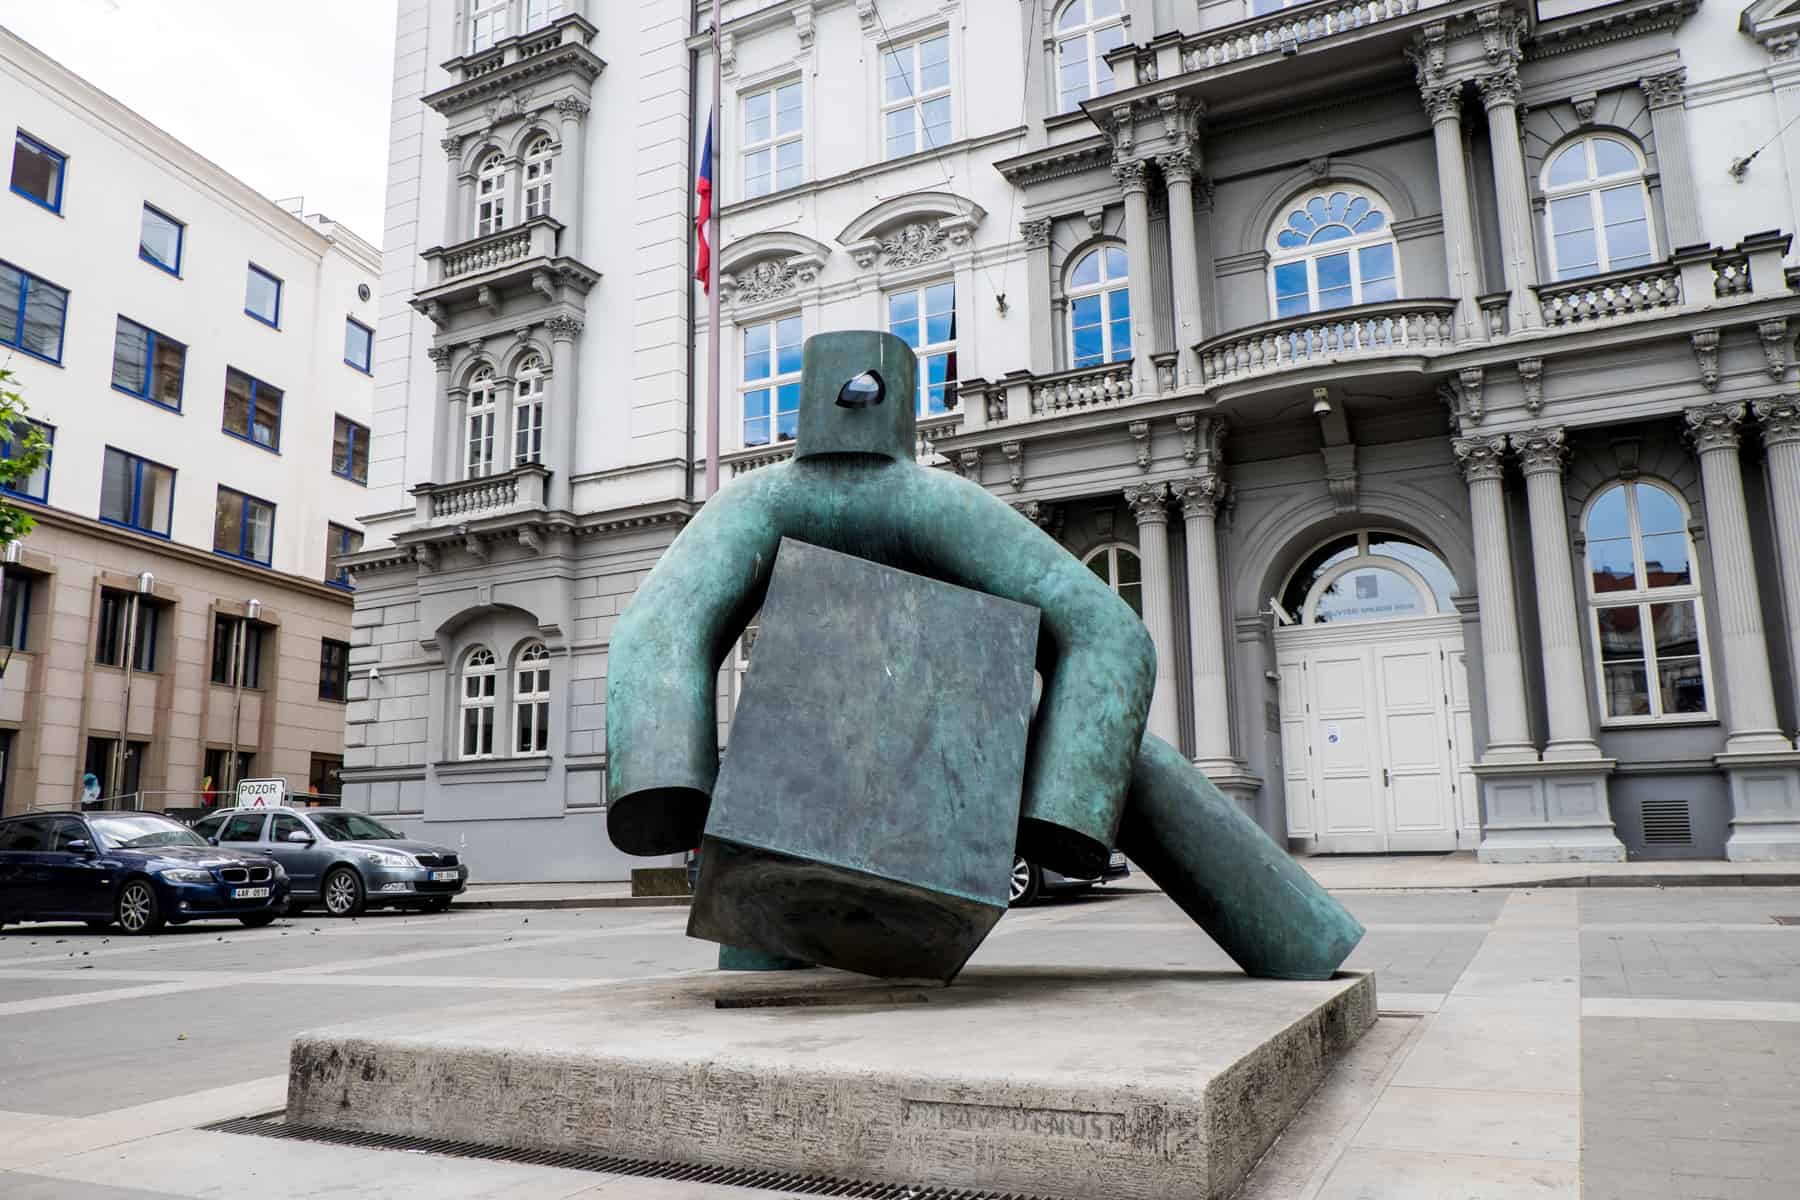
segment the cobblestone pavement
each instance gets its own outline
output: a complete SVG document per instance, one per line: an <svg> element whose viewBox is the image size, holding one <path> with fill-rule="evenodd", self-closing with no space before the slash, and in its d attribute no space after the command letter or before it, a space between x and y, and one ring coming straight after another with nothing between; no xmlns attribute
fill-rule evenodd
<svg viewBox="0 0 1800 1200"><path fill-rule="evenodd" d="M1800 1183L1800 929L1773 918L1800 914L1800 888L1590 890L1343 892L1370 932L1349 966L1376 971L1384 1018L1340 1067L1250 1180L1244 1200L1573 1200L1794 1200ZM0 1195L10 1200L197 1196L572 1197L717 1198L771 1193L202 1132L197 1126L282 1105L288 1041L295 1032L363 1015L437 1012L464 1003L711 969L714 948L684 938L682 909L598 909L286 920L260 931L202 924L139 940L73 926L14 926L0 933ZM1224 957L1157 892L1130 892L1078 898L1009 915L979 953L978 962L1225 967Z"/></svg>

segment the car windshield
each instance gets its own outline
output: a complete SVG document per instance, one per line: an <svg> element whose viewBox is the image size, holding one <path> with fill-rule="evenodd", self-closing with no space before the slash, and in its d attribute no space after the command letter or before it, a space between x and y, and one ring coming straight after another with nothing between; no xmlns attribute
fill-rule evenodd
<svg viewBox="0 0 1800 1200"><path fill-rule="evenodd" d="M309 813L312 821L329 840L340 841L383 839L398 839L404 836L362 814L351 812Z"/></svg>
<svg viewBox="0 0 1800 1200"><path fill-rule="evenodd" d="M177 846L207 846L206 841L188 828L166 817L145 814L141 815L89 815L89 826L105 848L115 850L133 850Z"/></svg>

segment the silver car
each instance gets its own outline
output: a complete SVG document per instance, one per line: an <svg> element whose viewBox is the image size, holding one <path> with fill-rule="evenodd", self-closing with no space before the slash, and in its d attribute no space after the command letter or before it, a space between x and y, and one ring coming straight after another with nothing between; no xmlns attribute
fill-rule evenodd
<svg viewBox="0 0 1800 1200"><path fill-rule="evenodd" d="M321 904L333 917L354 917L369 908L396 907L431 912L444 912L467 884L468 870L453 850L430 843L408 839L361 812L339 808L230 809L204 818L193 825L196 832L215 845L269 855L282 865L291 880L290 914Z"/></svg>

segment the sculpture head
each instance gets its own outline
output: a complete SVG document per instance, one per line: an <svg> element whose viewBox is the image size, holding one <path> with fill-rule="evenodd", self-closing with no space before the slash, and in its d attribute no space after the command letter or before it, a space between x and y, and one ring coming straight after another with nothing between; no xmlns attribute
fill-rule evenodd
<svg viewBox="0 0 1800 1200"><path fill-rule="evenodd" d="M913 352L900 337L878 331L848 331L814 335L805 341L795 458L829 455L867 455L909 462L915 460L917 361Z"/></svg>

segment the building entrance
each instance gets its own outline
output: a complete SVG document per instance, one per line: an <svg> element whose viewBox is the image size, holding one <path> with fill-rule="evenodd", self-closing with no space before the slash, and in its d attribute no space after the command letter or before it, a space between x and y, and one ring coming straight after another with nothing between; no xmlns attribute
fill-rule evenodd
<svg viewBox="0 0 1800 1200"><path fill-rule="evenodd" d="M1333 539L1304 559L1276 605L1276 642L1288 835L1318 854L1453 850L1478 841L1469 698L1460 618L1450 603L1454 577L1433 551L1400 534L1366 531Z"/></svg>

